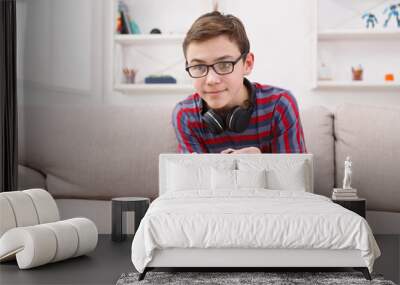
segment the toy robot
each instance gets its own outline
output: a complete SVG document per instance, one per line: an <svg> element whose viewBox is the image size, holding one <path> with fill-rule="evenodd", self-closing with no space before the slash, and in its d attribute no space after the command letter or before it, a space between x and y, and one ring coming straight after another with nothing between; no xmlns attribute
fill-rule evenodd
<svg viewBox="0 0 400 285"><path fill-rule="evenodd" d="M366 28L370 28L369 27L371 23L372 27L373 28L376 26L374 25L378 23L378 21L375 15L370 13L365 13L362 17L362 19L367 19L366 22Z"/></svg>
<svg viewBox="0 0 400 285"><path fill-rule="evenodd" d="M392 16L396 18L397 22L397 26L400 27L400 20L398 8L397 6L399 6L400 8L400 3L398 4L393 4L389 6L384 10L383 14L386 14L389 10L388 17L384 23L384 27L388 27L387 26Z"/></svg>

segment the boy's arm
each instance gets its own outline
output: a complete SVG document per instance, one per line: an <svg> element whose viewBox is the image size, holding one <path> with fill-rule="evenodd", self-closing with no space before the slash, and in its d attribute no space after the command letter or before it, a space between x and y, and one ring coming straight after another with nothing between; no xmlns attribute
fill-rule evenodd
<svg viewBox="0 0 400 285"><path fill-rule="evenodd" d="M295 98L290 92L285 92L279 98L274 111L271 132L272 130L271 153L307 153L304 136L297 103Z"/></svg>
<svg viewBox="0 0 400 285"><path fill-rule="evenodd" d="M230 148L226 149L220 152L223 154L260 154L261 152L261 150L257 147L244 147L246 148L236 149L237 150Z"/></svg>
<svg viewBox="0 0 400 285"><path fill-rule="evenodd" d="M172 115L172 122L178 143L178 151L181 153L208 153L207 149L203 142L201 142L201 138L196 134L192 128L192 126L189 121L188 116L185 112L185 110L179 103L175 108Z"/></svg>

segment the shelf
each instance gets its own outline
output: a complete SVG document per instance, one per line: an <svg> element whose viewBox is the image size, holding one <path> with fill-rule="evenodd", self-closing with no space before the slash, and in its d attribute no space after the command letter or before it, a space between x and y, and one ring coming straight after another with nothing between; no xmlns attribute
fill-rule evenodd
<svg viewBox="0 0 400 285"><path fill-rule="evenodd" d="M137 91L146 92L169 92L167 93L174 92L184 93L187 92L194 92L194 89L192 85L188 84L116 84L113 89L123 92L139 92Z"/></svg>
<svg viewBox="0 0 400 285"><path fill-rule="evenodd" d="M344 1L340 3L336 0L328 0L324 1L314 0L313 11L312 40L312 67L311 71L312 85L313 90L329 90L333 92L346 91L383 92L399 93L400 83L398 71L400 57L397 56L400 43L400 29L392 27L383 28L381 22L373 28L366 28L365 23L357 13L348 18L347 14L350 10L359 11L359 3L349 3L353 1ZM372 77L364 76L364 81L352 81L350 68L358 63L367 69ZM319 74L323 76L322 64L328 66L330 70L336 72L333 80L319 80ZM389 72L393 73L396 81L386 83L384 75ZM374 13L382 8L380 2L374 6Z"/></svg>
<svg viewBox="0 0 400 285"><path fill-rule="evenodd" d="M334 29L336 30L327 30L318 32L318 39L321 40L370 40L381 39L396 40L400 40L400 30L383 30L349 29L344 29L340 30Z"/></svg>
<svg viewBox="0 0 400 285"><path fill-rule="evenodd" d="M115 35L114 38L115 42L125 45L140 43L150 42L152 43L157 42L174 41L183 42L185 35L183 34L139 34L137 35Z"/></svg>
<svg viewBox="0 0 400 285"><path fill-rule="evenodd" d="M400 83L398 82L371 82L359 81L361 82L353 81L317 81L316 83L316 87L314 88L321 89L400 89Z"/></svg>

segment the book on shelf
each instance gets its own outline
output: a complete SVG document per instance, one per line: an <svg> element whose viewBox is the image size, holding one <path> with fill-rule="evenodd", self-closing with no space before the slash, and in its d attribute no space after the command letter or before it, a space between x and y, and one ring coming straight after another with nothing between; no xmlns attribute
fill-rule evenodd
<svg viewBox="0 0 400 285"><path fill-rule="evenodd" d="M123 33L122 32L122 17L120 11L118 11L116 21L116 32L119 34Z"/></svg>
<svg viewBox="0 0 400 285"><path fill-rule="evenodd" d="M122 25L121 34L132 34L131 28L130 27L129 20L125 13L123 12L125 11L120 11L122 20Z"/></svg>
<svg viewBox="0 0 400 285"><path fill-rule="evenodd" d="M133 32L131 26L129 12L128 6L124 2L120 0L118 5L118 9L121 20L121 25L122 25L120 33L123 34L133 34Z"/></svg>
<svg viewBox="0 0 400 285"><path fill-rule="evenodd" d="M332 194L338 197L352 197L357 196L357 193L334 193Z"/></svg>
<svg viewBox="0 0 400 285"><path fill-rule="evenodd" d="M341 197L337 198L339 197L333 197L332 195L332 200L348 200L350 201L359 199L359 198L358 196L354 197Z"/></svg>
<svg viewBox="0 0 400 285"><path fill-rule="evenodd" d="M337 200L349 200L358 199L357 190L358 189L352 188L348 189L338 188L334 188L333 191L332 195L332 199Z"/></svg>
<svg viewBox="0 0 400 285"><path fill-rule="evenodd" d="M337 200L349 200L358 199L358 198L357 194L343 194L333 193L332 195L332 199Z"/></svg>
<svg viewBox="0 0 400 285"><path fill-rule="evenodd" d="M334 188L333 192L336 193L357 193L357 189L353 188L349 189L338 188Z"/></svg>

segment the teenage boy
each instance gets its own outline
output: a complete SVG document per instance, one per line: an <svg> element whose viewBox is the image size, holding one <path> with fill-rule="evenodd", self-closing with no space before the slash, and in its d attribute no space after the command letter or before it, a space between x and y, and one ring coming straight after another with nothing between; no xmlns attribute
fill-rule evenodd
<svg viewBox="0 0 400 285"><path fill-rule="evenodd" d="M193 24L186 35L183 45L183 50L186 61L186 71L194 80L195 93L177 104L173 112L172 120L181 153L305 153L306 149L303 132L296 100L291 93L281 88L249 82L245 77L251 73L254 63L254 55L250 51L250 45L242 22L233 15L225 15L215 11L199 17Z"/></svg>

